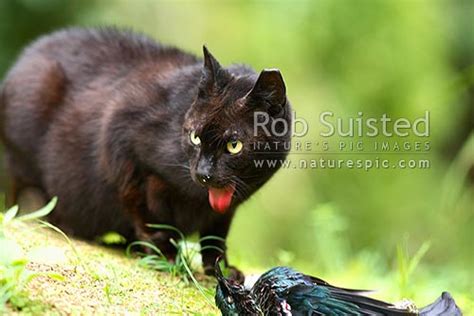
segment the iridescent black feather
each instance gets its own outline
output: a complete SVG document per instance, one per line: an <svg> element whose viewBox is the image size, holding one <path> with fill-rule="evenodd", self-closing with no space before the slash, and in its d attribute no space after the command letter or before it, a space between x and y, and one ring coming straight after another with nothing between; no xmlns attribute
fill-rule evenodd
<svg viewBox="0 0 474 316"><path fill-rule="evenodd" d="M271 269L262 275L250 290L245 289L243 285L231 280L224 278L217 264L216 269L218 283L216 293L216 303L223 315L324 315L329 316L352 315L379 315L396 316L407 315L434 316L443 315L458 316L462 315L451 296L446 292L435 302L419 311L414 307L401 307L365 296L366 291L347 289L334 286L321 279L303 274L287 267L279 267Z"/></svg>
<svg viewBox="0 0 474 316"><path fill-rule="evenodd" d="M270 270L261 276L251 290L251 294L266 315L271 314L277 315L278 314L285 315L285 309L293 315L326 315L330 316L345 315L415 315L417 314L403 309L396 309L393 305L367 297L362 295L365 291L346 289L333 286L320 279L305 275L287 267L278 267ZM279 300L278 306L271 303Z"/></svg>

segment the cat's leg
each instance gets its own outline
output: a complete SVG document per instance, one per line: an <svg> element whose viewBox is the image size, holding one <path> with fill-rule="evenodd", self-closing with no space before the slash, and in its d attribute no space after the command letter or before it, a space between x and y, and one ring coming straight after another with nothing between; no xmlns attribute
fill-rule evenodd
<svg viewBox="0 0 474 316"><path fill-rule="evenodd" d="M208 275L215 275L215 266L216 260L220 257L224 262L230 272L230 276L229 277L240 282L243 282L245 277L243 273L235 267L228 264L226 253L227 250L225 241L228 233L234 212L230 211L220 216L210 225L200 231L201 242L200 245L204 271Z"/></svg>
<svg viewBox="0 0 474 316"><path fill-rule="evenodd" d="M126 185L122 187L121 198L125 211L132 219L132 225L134 229L136 238L141 241L149 242L159 249L167 259L171 261L175 260L177 249L169 240L173 239L178 242L179 238L177 233L173 231L163 230L158 230L147 225L155 221L150 214L165 214L165 212L158 210L162 203L159 203L159 194L156 180L152 177L148 177L144 185L138 185L138 182L131 181ZM155 254L152 248L144 246L143 249L147 254ZM159 220L166 222L165 218Z"/></svg>
<svg viewBox="0 0 474 316"><path fill-rule="evenodd" d="M17 179L12 177L8 182L8 186L6 198L6 204L7 208L17 204L18 202L19 193L21 189L21 187L20 180Z"/></svg>
<svg viewBox="0 0 474 316"><path fill-rule="evenodd" d="M19 205L20 209L24 211L33 211L40 208L45 204L46 200L44 192L39 186L32 183L32 179L28 179L24 174L28 175L28 171L30 170L27 165L21 158L14 157L9 151L5 151L7 166L6 193L6 206L10 207L14 205Z"/></svg>
<svg viewBox="0 0 474 316"><path fill-rule="evenodd" d="M137 206L126 208L128 214L132 215L133 226L137 240L144 241L150 243L160 250L160 251L169 261L174 261L177 253L177 248L169 241L172 239L178 242L179 236L174 231L160 230L146 226L151 223L151 221L147 221L145 216L141 215L148 211L146 208ZM156 254L154 250L149 247L143 246L143 250L148 254Z"/></svg>
<svg viewBox="0 0 474 316"><path fill-rule="evenodd" d="M171 211L167 207L163 200L165 195L166 185L158 176L154 175L147 176L146 185L146 203L147 209L153 216L149 218L147 224L156 223L157 219L159 224L172 223L172 218L170 218ZM163 229L159 229L151 227L146 227L146 233L150 234L149 238L170 261L174 261L177 253L177 247L170 241L173 240L177 243L180 238L179 234L173 230Z"/></svg>

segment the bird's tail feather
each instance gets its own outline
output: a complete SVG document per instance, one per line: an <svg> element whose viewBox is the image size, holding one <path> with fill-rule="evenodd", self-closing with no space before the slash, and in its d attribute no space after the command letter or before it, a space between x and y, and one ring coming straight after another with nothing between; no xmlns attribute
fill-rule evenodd
<svg viewBox="0 0 474 316"><path fill-rule="evenodd" d="M410 316L417 315L417 313L407 308L400 308L392 304L365 296L365 295L375 292L370 290L366 290L342 288L337 286L332 285L325 281L316 277L312 276L310 278L313 283L317 285L326 287L331 293L331 297L332 297L341 301L347 302L358 306L360 312L364 315L376 315L399 316L405 315Z"/></svg>
<svg viewBox="0 0 474 316"><path fill-rule="evenodd" d="M448 292L443 292L437 300L431 304L421 309L419 313L420 316L462 316L462 313L452 297Z"/></svg>
<svg viewBox="0 0 474 316"><path fill-rule="evenodd" d="M375 315L398 316L413 316L417 315L416 311L412 311L407 308L399 308L392 304L355 293L345 291L344 289L330 288L331 296L339 300L351 303L358 306L360 312L364 315Z"/></svg>

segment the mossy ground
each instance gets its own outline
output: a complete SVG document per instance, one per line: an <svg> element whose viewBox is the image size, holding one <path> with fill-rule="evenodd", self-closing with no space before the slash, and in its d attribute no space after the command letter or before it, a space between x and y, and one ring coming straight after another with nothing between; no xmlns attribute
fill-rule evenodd
<svg viewBox="0 0 474 316"><path fill-rule="evenodd" d="M25 302L20 310L8 304L7 309L8 314L29 315L160 315L186 314L213 315L218 314L211 297L206 297L191 283L184 282L181 278L165 273L154 271L138 266L136 259L127 257L122 249L113 249L95 244L77 240L69 241L55 231L35 225L20 223L9 229L8 235L19 243L29 256L28 270L35 272L52 272L61 274L65 280L61 281L44 276L33 279L25 289ZM213 280L201 275L195 276L204 288L213 288L215 284Z"/></svg>
<svg viewBox="0 0 474 316"><path fill-rule="evenodd" d="M0 314L17 315L215 315L219 313L214 305L212 293L204 294L193 283L184 281L178 276L146 269L138 264L139 259L126 257L124 250L101 246L97 244L71 239L52 229L43 227L39 224L14 220L4 227L5 237L18 243L23 250L22 258L26 257L28 261L27 270L34 273L54 273L62 276L61 280L45 276L36 277L29 282L20 295L15 295L13 304L8 302L5 310L0 309ZM472 291L467 290L471 285L465 286L454 283L457 277L451 269L438 273L422 267L415 272L404 287L406 293L413 293L407 296L420 306L430 303L444 290L449 290L466 315L471 315L473 310ZM403 273L395 271L388 273L372 272L366 270L372 266L366 261L355 261L355 263L341 273L321 275L333 284L357 288L376 288L380 290L373 296L383 300L397 301L404 297L401 293L400 277ZM214 280L196 272L195 276L201 287L210 292L215 286ZM405 258L406 264L410 265L413 259ZM309 271L311 267L301 267L302 271ZM256 268L246 267L247 272Z"/></svg>

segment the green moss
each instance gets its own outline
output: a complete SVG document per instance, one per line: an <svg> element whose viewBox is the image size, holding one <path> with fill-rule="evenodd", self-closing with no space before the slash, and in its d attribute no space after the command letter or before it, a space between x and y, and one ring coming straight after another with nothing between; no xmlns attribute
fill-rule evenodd
<svg viewBox="0 0 474 316"><path fill-rule="evenodd" d="M12 305L7 306L7 312L14 314L28 315L46 314L50 315L61 314L114 314L139 313L144 315L157 314L190 314L213 315L218 313L210 297L205 298L194 285L184 283L180 278L140 267L135 259L127 258L122 250L116 250L71 239L71 244L59 234L46 228L31 224L17 223L6 232L10 238L16 241L28 253L33 254L27 267L31 272L54 272L64 276L64 281L56 280L43 276L33 279L26 287L21 310L13 309ZM197 275L198 282L207 289L212 289L214 285L213 280L201 275Z"/></svg>

